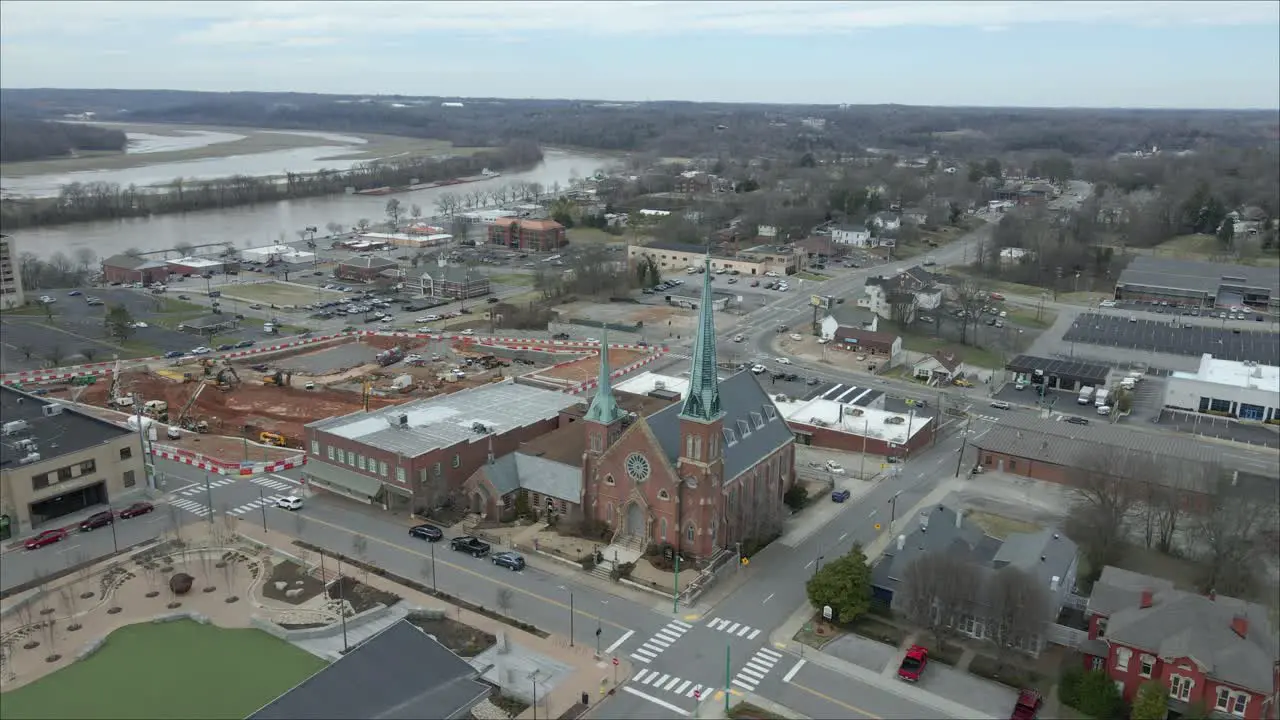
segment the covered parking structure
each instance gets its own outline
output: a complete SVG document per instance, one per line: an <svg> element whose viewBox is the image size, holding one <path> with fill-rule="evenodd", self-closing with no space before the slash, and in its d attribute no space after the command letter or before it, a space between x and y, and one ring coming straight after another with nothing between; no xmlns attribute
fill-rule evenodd
<svg viewBox="0 0 1280 720"><path fill-rule="evenodd" d="M187 321L178 326L180 330L209 337L222 333L237 329L239 325L238 321L232 316L227 316L220 314L212 314L196 319Z"/></svg>
<svg viewBox="0 0 1280 720"><path fill-rule="evenodd" d="M1106 384L1111 368L1105 365L1073 360L1052 359L1026 355L1018 355L1006 364L1005 369L1015 374L1015 380L1021 380L1034 385L1043 385L1045 390L1060 390L1074 392L1085 386L1100 387Z"/></svg>

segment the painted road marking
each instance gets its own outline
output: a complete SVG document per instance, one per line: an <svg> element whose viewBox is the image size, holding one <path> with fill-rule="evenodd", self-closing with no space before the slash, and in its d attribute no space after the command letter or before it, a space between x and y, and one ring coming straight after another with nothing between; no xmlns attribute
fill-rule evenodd
<svg viewBox="0 0 1280 720"><path fill-rule="evenodd" d="M681 627L685 631L692 629L693 626L678 620L671 620L669 625L676 625L677 627Z"/></svg>
<svg viewBox="0 0 1280 720"><path fill-rule="evenodd" d="M765 598L762 602L762 604L766 604L768 601L774 597L775 593L771 593L770 595Z"/></svg>
<svg viewBox="0 0 1280 720"><path fill-rule="evenodd" d="M178 493L185 497L191 497L207 491L203 483L198 483L185 489ZM208 487L210 489L217 488L235 482L235 479L223 477L217 480L210 480Z"/></svg>
<svg viewBox="0 0 1280 720"><path fill-rule="evenodd" d="M741 630L736 633L737 637L741 637L745 635L751 628L744 625Z"/></svg>
<svg viewBox="0 0 1280 720"><path fill-rule="evenodd" d="M791 686L800 689L828 702L859 714L871 720L884 720L881 717L855 706L836 699L805 686L793 682Z"/></svg>
<svg viewBox="0 0 1280 720"><path fill-rule="evenodd" d="M660 639L661 636L655 634L654 636L650 638L645 644L654 643L652 644L660 645L664 649L668 648L672 643L664 639Z"/></svg>
<svg viewBox="0 0 1280 720"><path fill-rule="evenodd" d="M611 645L606 648L605 653L610 654L634 634L635 630L629 630Z"/></svg>
<svg viewBox="0 0 1280 720"><path fill-rule="evenodd" d="M773 667L782 657L782 655L766 648L760 648L747 662L745 666L741 669L731 683L744 688L749 691L754 691L758 683L762 682Z"/></svg>
<svg viewBox="0 0 1280 720"><path fill-rule="evenodd" d="M268 478L260 477L251 477L248 482L276 491L292 491L295 486L291 484Z"/></svg>
<svg viewBox="0 0 1280 720"><path fill-rule="evenodd" d="M677 684L681 682L681 678L675 677L668 684L663 687L663 690L667 691L671 691Z"/></svg>
<svg viewBox="0 0 1280 720"><path fill-rule="evenodd" d="M683 694L686 690L692 683L692 681L685 680L675 691L676 694Z"/></svg>
<svg viewBox="0 0 1280 720"><path fill-rule="evenodd" d="M759 629L755 629L747 636L748 640L753 640L756 636L760 634L761 630Z"/></svg>
<svg viewBox="0 0 1280 720"><path fill-rule="evenodd" d="M628 629L613 621L580 609L571 608L568 604L552 598L546 597L522 587L512 585L504 581L445 560L437 560L438 564L459 572L511 590L516 593L533 598L552 606L571 611L580 616L623 630ZM403 545L370 535L362 535L370 541L425 559L431 558L431 556L407 545ZM307 523L325 526L354 536L362 534L348 528L311 516L307 516Z"/></svg>
<svg viewBox="0 0 1280 720"><path fill-rule="evenodd" d="M209 514L209 509L204 505L195 501L186 499L175 499L170 503L174 506L198 516L203 517Z"/></svg>
<svg viewBox="0 0 1280 720"><path fill-rule="evenodd" d="M740 637L746 637L753 640L762 631L749 626L716 617L707 622L705 626L711 629L725 632Z"/></svg>
<svg viewBox="0 0 1280 720"><path fill-rule="evenodd" d="M638 648L635 652L631 653L631 657L641 662L648 663L652 661L656 656L656 654L651 653L643 649Z"/></svg>
<svg viewBox="0 0 1280 720"><path fill-rule="evenodd" d="M807 662L805 659L801 659L793 666L783 678L783 682L790 683L794 677Z"/></svg>
<svg viewBox="0 0 1280 720"><path fill-rule="evenodd" d="M677 620L671 620L666 625L645 641L630 656L642 662L649 663L678 640L692 626Z"/></svg>
<svg viewBox="0 0 1280 720"><path fill-rule="evenodd" d="M740 624L735 622L728 628L727 632L731 634L739 628Z"/></svg>
<svg viewBox="0 0 1280 720"><path fill-rule="evenodd" d="M663 674L654 682L648 682L644 684L650 684L656 687L659 686L671 676L667 674Z"/></svg>
<svg viewBox="0 0 1280 720"><path fill-rule="evenodd" d="M683 717L690 717L689 712L677 706L638 690L628 685L621 688L626 692L644 699L679 715Z"/></svg>
<svg viewBox="0 0 1280 720"><path fill-rule="evenodd" d="M755 683L749 685L742 682L736 678L731 683L745 689L749 692L753 692L755 688Z"/></svg>
<svg viewBox="0 0 1280 720"><path fill-rule="evenodd" d="M241 515L245 513L259 509L264 506L269 507L274 505L279 498L286 497L283 495L272 495L252 501L246 504L233 509L227 512L233 515Z"/></svg>

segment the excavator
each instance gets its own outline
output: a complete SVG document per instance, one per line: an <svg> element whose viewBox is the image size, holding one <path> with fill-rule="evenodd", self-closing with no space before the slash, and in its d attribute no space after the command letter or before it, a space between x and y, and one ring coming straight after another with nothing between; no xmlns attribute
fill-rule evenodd
<svg viewBox="0 0 1280 720"><path fill-rule="evenodd" d="M273 374L267 375L262 378L263 385L271 385L279 387L291 386L292 373L280 370L276 370Z"/></svg>
<svg viewBox="0 0 1280 720"><path fill-rule="evenodd" d="M236 386L240 384L241 380L233 366L228 363L218 373L216 379L217 387L224 392L231 391Z"/></svg>

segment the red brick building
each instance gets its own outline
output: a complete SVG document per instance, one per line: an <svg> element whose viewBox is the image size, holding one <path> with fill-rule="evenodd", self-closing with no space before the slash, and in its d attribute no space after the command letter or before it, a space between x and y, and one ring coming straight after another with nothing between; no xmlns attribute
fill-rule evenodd
<svg viewBox="0 0 1280 720"><path fill-rule="evenodd" d="M506 382L460 391L367 413L363 412L317 421L306 426L306 435L309 457L304 473L313 485L359 500L395 509L429 509L461 490L463 482L491 457L510 453L523 444L558 428L562 412L579 402L572 395Z"/></svg>
<svg viewBox="0 0 1280 720"><path fill-rule="evenodd" d="M1155 681L1166 687L1169 709L1183 716L1198 705L1214 717L1254 720L1276 717L1276 698L1280 691L1280 653L1266 607L1221 595L1204 596L1175 589L1169 581L1107 566L1094 586L1088 602L1089 640L1081 645L1086 669L1104 670L1116 682L1126 700L1132 703L1142 683Z"/></svg>
<svg viewBox="0 0 1280 720"><path fill-rule="evenodd" d="M557 250L567 244L564 226L552 220L512 219L498 220L488 226L488 242L492 245L500 245L510 249L545 252Z"/></svg>
<svg viewBox="0 0 1280 720"><path fill-rule="evenodd" d="M489 513L500 514L499 500L519 488L540 493L538 498L556 512L595 520L608 526L613 542L641 550L651 544L668 544L686 558L704 559L743 540L763 537L779 529L786 514L782 496L794 481L794 439L776 405L750 374L743 371L721 382L717 375L711 272L704 273L699 325L693 354L689 390L682 401L648 414L631 414L616 400L610 379L607 352L602 355L598 390L577 426L583 435L581 464L520 453L513 459L503 458L485 469L485 476L467 482L475 503Z"/></svg>
<svg viewBox="0 0 1280 720"><path fill-rule="evenodd" d="M117 254L102 260L103 281L108 284L113 283L130 283L141 282L146 286L156 282L167 283L171 272L175 272L166 262L159 260L150 260L146 258L131 255Z"/></svg>
<svg viewBox="0 0 1280 720"><path fill-rule="evenodd" d="M869 455L904 458L932 445L935 429L935 418L910 416L873 409L844 411L843 418L830 422L832 413L813 408L815 403L836 403L819 399L805 403L801 408L787 409L787 423L795 435L798 444L850 452L864 452Z"/></svg>

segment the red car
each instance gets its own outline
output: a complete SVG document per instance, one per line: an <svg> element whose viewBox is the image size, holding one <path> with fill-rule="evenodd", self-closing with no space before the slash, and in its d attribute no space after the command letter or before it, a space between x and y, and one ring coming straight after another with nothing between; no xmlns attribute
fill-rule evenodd
<svg viewBox="0 0 1280 720"><path fill-rule="evenodd" d="M60 541L67 537L69 533L64 529L58 528L44 531L35 536L27 539L24 543L24 548L28 550L34 550Z"/></svg>
<svg viewBox="0 0 1280 720"><path fill-rule="evenodd" d="M910 682L918 682L922 673L928 662L928 650L920 645L913 645L907 652L898 671L898 678Z"/></svg>
<svg viewBox="0 0 1280 720"><path fill-rule="evenodd" d="M128 519L149 513L153 511L154 507L151 503L145 502L136 502L125 508L119 512L120 519Z"/></svg>
<svg viewBox="0 0 1280 720"><path fill-rule="evenodd" d="M1034 690L1025 689L1020 691L1018 698L1010 716L1012 720L1035 720L1037 713L1043 702L1041 694Z"/></svg>

